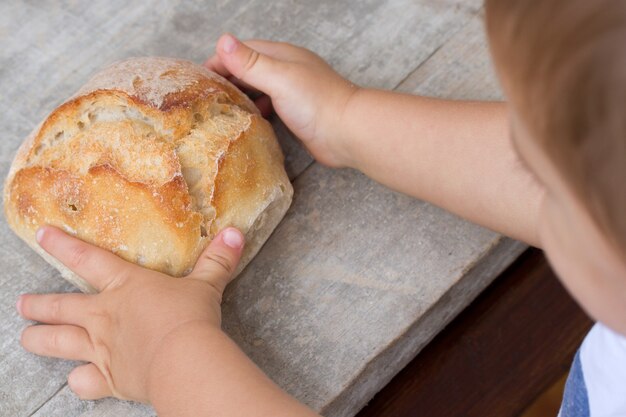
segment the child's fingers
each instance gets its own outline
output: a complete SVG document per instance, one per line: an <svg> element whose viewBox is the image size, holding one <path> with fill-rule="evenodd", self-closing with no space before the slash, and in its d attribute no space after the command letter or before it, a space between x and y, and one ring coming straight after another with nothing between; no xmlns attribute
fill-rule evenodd
<svg viewBox="0 0 626 417"><path fill-rule="evenodd" d="M226 78L230 77L231 75L228 69L224 65L218 55L213 55L205 61L203 65L208 69Z"/></svg>
<svg viewBox="0 0 626 417"><path fill-rule="evenodd" d="M233 76L253 87L269 95L274 96L281 88L284 82L284 66L289 64L261 53L251 48L246 44L241 42L231 35L225 34L219 39L216 50L222 64Z"/></svg>
<svg viewBox="0 0 626 417"><path fill-rule="evenodd" d="M233 227L229 227L221 231L213 240L200 256L193 270L187 277L208 282L214 286L220 295L230 280L238 264L244 244L244 238L240 231Z"/></svg>
<svg viewBox="0 0 626 417"><path fill-rule="evenodd" d="M312 53L305 49L294 46L287 43L278 42L256 39L243 41L244 44L253 49L272 58L289 62L298 59L303 59ZM219 74L225 77L229 77L231 74L222 61L219 55L215 54L207 59L203 65L210 70Z"/></svg>
<svg viewBox="0 0 626 417"><path fill-rule="evenodd" d="M203 65L208 69L222 76L227 79L236 86L247 94L250 92L255 93L260 93L260 90L240 79L231 74L229 70L225 67L218 55L214 55L207 60Z"/></svg>
<svg viewBox="0 0 626 417"><path fill-rule="evenodd" d="M225 78L241 90L253 100L256 100L259 96L264 95L261 91L247 83L237 78L230 73L223 65L220 60L218 56L213 56L207 60L204 64L208 69L217 73Z"/></svg>
<svg viewBox="0 0 626 417"><path fill-rule="evenodd" d="M261 91L247 83L231 75L227 79L236 86L249 96L253 96L263 94Z"/></svg>
<svg viewBox="0 0 626 417"><path fill-rule="evenodd" d="M235 39L235 43L239 44L243 44L243 48L251 53L258 52L260 60L268 60L276 64L287 64L300 61L305 62L310 62L313 57L320 58L310 51L287 43L269 41L256 39L240 42L230 35L227 34L222 36L218 42L218 53L207 59L203 65L209 69L223 76L247 94L257 105L265 117L272 113L272 107L269 97L265 98L262 94L274 94L269 91L269 84L274 84L273 80L278 74L268 73L261 84L255 82L253 76L250 82L250 75L243 78L225 65L223 56L219 52L219 47L223 48L224 38ZM234 64L238 68L239 64ZM236 58L235 63L239 62Z"/></svg>
<svg viewBox="0 0 626 417"><path fill-rule="evenodd" d="M70 388L77 396L83 400L94 400L106 397L111 397L113 395L107 383L105 378L97 367L97 366L91 363L80 366L72 370L68 376L68 384Z"/></svg>
<svg viewBox="0 0 626 417"><path fill-rule="evenodd" d="M27 350L38 355L72 360L87 361L93 360L93 348L88 333L81 327L70 325L34 325L28 327L23 330L20 341L21 345Z"/></svg>
<svg viewBox="0 0 626 417"><path fill-rule="evenodd" d="M84 294L72 293L65 294L25 294L20 297L17 304L18 311L22 317L35 321L50 324L70 324L84 327L86 320L86 312L88 311L92 296Z"/></svg>
<svg viewBox="0 0 626 417"><path fill-rule="evenodd" d="M251 48L256 50L261 53L278 60L289 62L304 61L310 60L311 56L316 56L314 53L306 49L284 42L279 42L257 39L247 40L242 42Z"/></svg>
<svg viewBox="0 0 626 417"><path fill-rule="evenodd" d="M46 226L39 229L37 233L37 240L42 248L61 262L70 269L95 287L99 292L116 281L125 279L130 273L138 268L136 265L127 262L110 252L73 237L54 227Z"/></svg>

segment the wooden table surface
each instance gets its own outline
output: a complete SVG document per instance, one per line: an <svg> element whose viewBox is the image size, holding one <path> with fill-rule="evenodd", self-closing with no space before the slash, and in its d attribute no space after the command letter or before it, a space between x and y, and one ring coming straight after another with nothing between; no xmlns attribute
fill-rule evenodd
<svg viewBox="0 0 626 417"><path fill-rule="evenodd" d="M566 291L553 272L541 250L531 248L526 251L421 351L417 357L393 378L362 410L356 417L375 417L382 416L405 417L427 416L500 417L519 417L535 399L569 371L575 354L593 323ZM541 417L557 417L554 414Z"/></svg>
<svg viewBox="0 0 626 417"><path fill-rule="evenodd" d="M524 250L525 246L469 223L432 206L391 191L350 170L331 170L314 163L278 120L272 120L286 155L286 167L295 189L294 205L257 257L228 288L224 300L224 328L251 358L283 388L327 417L353 416ZM501 97L490 64L483 34L481 0L370 0L350 1L262 0L170 1L132 2L119 0L75 1L38 1L0 2L0 119L5 138L0 144L0 171L4 177L19 144L41 119L79 88L98 68L124 57L142 55L174 56L201 62L208 56L221 32L230 31L244 38L257 37L291 42L308 47L327 59L339 72L361 85L450 98L496 99ZM66 385L66 375L77 363L38 357L22 350L17 340L25 322L15 313L14 304L19 293L75 291L60 275L16 238L2 219L0 226L0 363L0 416L154 416L152 408L118 400L78 401Z"/></svg>

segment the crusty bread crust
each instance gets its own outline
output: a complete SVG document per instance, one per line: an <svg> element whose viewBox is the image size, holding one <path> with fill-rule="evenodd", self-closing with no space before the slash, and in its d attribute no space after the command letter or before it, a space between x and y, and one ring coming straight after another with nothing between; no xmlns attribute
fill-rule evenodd
<svg viewBox="0 0 626 417"><path fill-rule="evenodd" d="M82 239L111 251L131 262L175 276L186 275L215 234L226 226L236 226L246 235L246 245L237 274L252 259L286 212L291 202L293 190L284 170L282 153L271 127L248 98L225 79L191 62L165 58L134 58L114 64L97 74L68 101L57 108L28 137L18 151L5 182L4 207L8 224L21 238L84 292L95 292L91 285L43 252L33 238L37 228L45 223L57 226Z"/></svg>

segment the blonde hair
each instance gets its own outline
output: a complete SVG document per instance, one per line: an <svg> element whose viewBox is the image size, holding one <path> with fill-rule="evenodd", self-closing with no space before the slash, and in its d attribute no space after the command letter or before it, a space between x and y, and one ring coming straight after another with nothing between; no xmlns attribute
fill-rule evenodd
<svg viewBox="0 0 626 417"><path fill-rule="evenodd" d="M591 216L605 236L622 254L626 254L626 2L622 0L486 0L486 20L491 49L499 69L505 77L517 112L572 190L588 210Z"/></svg>

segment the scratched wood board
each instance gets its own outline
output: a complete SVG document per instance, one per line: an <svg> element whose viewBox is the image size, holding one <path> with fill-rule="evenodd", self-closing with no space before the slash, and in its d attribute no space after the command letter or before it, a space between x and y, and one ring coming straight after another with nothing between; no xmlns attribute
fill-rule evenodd
<svg viewBox="0 0 626 417"><path fill-rule="evenodd" d="M311 159L277 120L273 122L286 154L286 166L296 190L293 208L257 257L225 293L224 329L283 388L328 417L353 415L522 250L523 246L459 219L429 205L388 190L351 170L330 170L311 163ZM0 169L4 176L17 147L34 125L65 98L75 91L96 69L116 59L136 55L178 56L200 62L210 53L218 35L227 29L242 36L285 40L312 48L345 75L361 85L389 88L463 98L498 97L498 92L489 69L478 17L480 2L421 0L334 2L240 0L207 2L156 1L138 4L117 1L93 1L88 8L76 1L0 3L0 116L6 139L0 143ZM115 400L79 401L70 393L64 378L77 363L37 357L21 350L18 340L25 323L15 314L14 303L19 293L74 291L55 271L11 234L4 220L0 224L0 258L5 272L0 279L0 416L153 416L151 407ZM477 80L487 91L473 89Z"/></svg>
<svg viewBox="0 0 626 417"><path fill-rule="evenodd" d="M479 100L502 100L503 98L492 63L488 58L489 50L485 39L483 14L480 13L468 20L465 26L432 57L411 74L398 86L397 90L410 93L438 97Z"/></svg>

